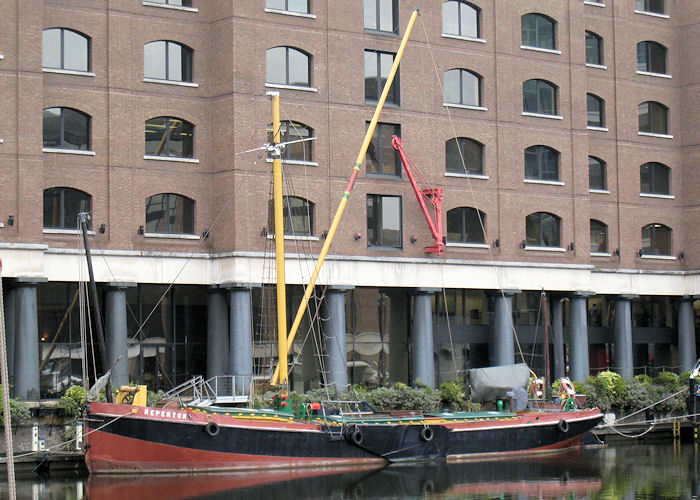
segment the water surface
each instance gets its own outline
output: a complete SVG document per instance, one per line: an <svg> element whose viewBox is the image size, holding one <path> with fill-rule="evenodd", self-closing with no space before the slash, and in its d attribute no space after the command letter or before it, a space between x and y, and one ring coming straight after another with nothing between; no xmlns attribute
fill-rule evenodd
<svg viewBox="0 0 700 500"><path fill-rule="evenodd" d="M441 499L686 499L697 498L700 492L700 454L695 444L648 444L631 442L562 454L523 457L510 459L456 463L424 463L373 468L315 469L213 474L138 476L94 476L87 478L22 478L17 485L18 498L39 499L260 499L289 500L323 499ZM0 487L0 498L7 498L7 486L3 483Z"/></svg>

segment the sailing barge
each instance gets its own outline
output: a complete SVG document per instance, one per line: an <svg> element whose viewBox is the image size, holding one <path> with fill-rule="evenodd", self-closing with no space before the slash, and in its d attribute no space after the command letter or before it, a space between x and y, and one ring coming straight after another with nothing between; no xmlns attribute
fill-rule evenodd
<svg viewBox="0 0 700 500"><path fill-rule="evenodd" d="M420 460L455 460L486 455L554 451L580 445L582 437L600 421L602 416L599 410L458 413L412 414L405 417L362 412L331 415L321 406L298 418L285 411L236 409L227 411L204 411L186 407L173 409L145 407L145 385L141 387L132 404L90 402L86 423L86 463L91 473L115 473L209 471L317 466L367 465ZM284 274L284 238L276 238L278 326L278 364L271 383L285 390L288 384L287 356L322 265L353 187L417 14L414 11L369 127L346 189L334 218L289 334L285 334L287 328ZM279 95L273 96L273 143L266 146L273 158L275 227L283 228L281 150L284 146L279 143Z"/></svg>

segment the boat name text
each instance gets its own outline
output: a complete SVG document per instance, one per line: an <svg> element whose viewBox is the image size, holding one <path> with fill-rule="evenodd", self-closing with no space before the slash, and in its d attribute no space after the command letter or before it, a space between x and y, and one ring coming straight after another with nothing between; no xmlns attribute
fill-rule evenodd
<svg viewBox="0 0 700 500"><path fill-rule="evenodd" d="M163 410L144 408L144 416L158 417L169 418L174 419L183 420L187 418L187 412L177 411Z"/></svg>

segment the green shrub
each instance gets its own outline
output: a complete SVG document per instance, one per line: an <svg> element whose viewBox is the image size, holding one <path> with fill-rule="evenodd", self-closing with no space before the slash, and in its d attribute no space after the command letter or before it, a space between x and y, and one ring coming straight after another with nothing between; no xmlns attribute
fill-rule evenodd
<svg viewBox="0 0 700 500"><path fill-rule="evenodd" d="M375 389L367 394L367 402L379 410L387 411L392 410L420 410L428 412L437 411L440 405L440 393L429 388L421 384L416 387L410 387L402 383L397 383L392 387L379 387Z"/></svg>
<svg viewBox="0 0 700 500"><path fill-rule="evenodd" d="M621 406L625 411L627 413L631 413L646 407L653 403L652 397L651 384L647 384L645 380L640 380L636 377L628 383L624 396L621 400Z"/></svg>
<svg viewBox="0 0 700 500"><path fill-rule="evenodd" d="M672 391L676 391L680 389L680 378L676 373L664 371L659 373L654 380L654 383Z"/></svg>
<svg viewBox="0 0 700 500"><path fill-rule="evenodd" d="M652 377L648 375L644 374L639 374L634 377L634 381L635 381L639 382L648 387L652 385L653 381Z"/></svg>
<svg viewBox="0 0 700 500"><path fill-rule="evenodd" d="M63 410L64 414L73 418L80 418L86 407L87 390L83 387L79 385L74 385L69 387L61 397L57 405L57 408Z"/></svg>
<svg viewBox="0 0 700 500"><path fill-rule="evenodd" d="M465 410L467 406L464 393L465 389L463 384L455 381L445 382L440 385L440 404L442 408L447 408L456 411Z"/></svg>
<svg viewBox="0 0 700 500"><path fill-rule="evenodd" d="M24 402L18 399L10 399L10 417L13 425L19 425L28 423L31 418L31 411ZM3 386L0 383L0 423L4 424L4 405L1 391Z"/></svg>
<svg viewBox="0 0 700 500"><path fill-rule="evenodd" d="M620 375L616 373L608 371L600 372L597 377L588 377L587 384L589 391L587 402L592 406L597 406L601 411L606 412L618 410L624 407L624 400L626 389L625 383Z"/></svg>

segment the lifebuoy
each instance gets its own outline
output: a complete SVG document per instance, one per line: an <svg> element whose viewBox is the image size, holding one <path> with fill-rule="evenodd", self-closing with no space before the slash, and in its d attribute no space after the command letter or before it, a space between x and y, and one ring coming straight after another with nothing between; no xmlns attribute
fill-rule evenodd
<svg viewBox="0 0 700 500"><path fill-rule="evenodd" d="M208 435L213 437L218 435L220 431L219 425L214 422L209 422L205 425L204 429L205 431Z"/></svg>
<svg viewBox="0 0 700 500"><path fill-rule="evenodd" d="M420 438L424 441L429 442L433 439L434 435L434 432L432 428L426 426L421 429L420 434Z"/></svg>
<svg viewBox="0 0 700 500"><path fill-rule="evenodd" d="M559 430L563 433L567 433L569 430L569 425L567 421L562 419L562 420L559 421L557 425Z"/></svg>

